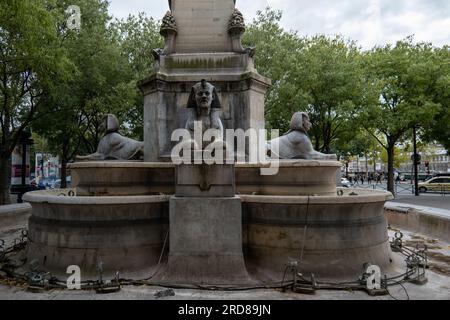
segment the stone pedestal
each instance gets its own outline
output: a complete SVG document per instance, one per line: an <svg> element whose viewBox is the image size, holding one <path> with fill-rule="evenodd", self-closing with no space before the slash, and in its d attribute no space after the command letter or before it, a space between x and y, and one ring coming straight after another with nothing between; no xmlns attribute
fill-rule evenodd
<svg viewBox="0 0 450 320"><path fill-rule="evenodd" d="M184 284L244 284L250 282L244 261L243 250L242 221L242 206L241 199L235 196L234 164L226 165L217 164L213 165L200 164L198 165L181 165L176 167L176 194L170 200L169 218L170 230L170 244L169 257L166 272L161 276L161 281Z"/></svg>
<svg viewBox="0 0 450 320"><path fill-rule="evenodd" d="M248 283L249 279L245 266L242 248L242 211L240 198L186 198L172 197L170 201L170 251L167 272L164 280L169 280L174 283L217 284L241 284Z"/></svg>
<svg viewBox="0 0 450 320"><path fill-rule="evenodd" d="M225 129L265 129L264 106L265 93L270 85L270 80L258 74L253 66L253 61L248 53L230 53L176 54L160 56L157 71L139 84L144 96L144 160L148 162L169 161L171 150L178 142L171 142L171 136L174 130L185 127L188 116L187 105L192 86L202 79L206 79L216 87L222 105L221 118Z"/></svg>
<svg viewBox="0 0 450 320"><path fill-rule="evenodd" d="M139 85L145 97L144 104L144 161L149 162L170 161L170 152L177 142L171 142L171 136L174 130L185 127L188 113L187 105L192 86L203 79L213 84L217 90L222 107L221 117L225 129L265 129L264 104L266 91L271 84L270 80L258 74L254 67L253 57L255 53L254 49L243 49L241 39L245 29L242 15L235 8L235 0L171 0L171 11L166 15L167 21L160 29L166 40L166 49L154 51L155 63L153 74L141 81Z"/></svg>
<svg viewBox="0 0 450 320"><path fill-rule="evenodd" d="M181 165L176 167L176 183L175 192L178 197L183 197L210 198L214 197L227 198L232 198L236 195L234 165L205 165L207 164L193 165Z"/></svg>

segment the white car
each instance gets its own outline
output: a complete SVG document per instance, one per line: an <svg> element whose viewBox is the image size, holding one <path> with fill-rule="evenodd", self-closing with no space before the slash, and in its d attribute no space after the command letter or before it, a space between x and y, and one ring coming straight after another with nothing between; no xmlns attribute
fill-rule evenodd
<svg viewBox="0 0 450 320"><path fill-rule="evenodd" d="M350 188L351 186L351 185L350 181L346 178L341 178L341 186L346 188Z"/></svg>
<svg viewBox="0 0 450 320"><path fill-rule="evenodd" d="M51 189L60 189L61 187L61 179L59 179L55 181L51 187ZM67 188L70 188L71 186L71 176L68 176L66 179L67 184Z"/></svg>

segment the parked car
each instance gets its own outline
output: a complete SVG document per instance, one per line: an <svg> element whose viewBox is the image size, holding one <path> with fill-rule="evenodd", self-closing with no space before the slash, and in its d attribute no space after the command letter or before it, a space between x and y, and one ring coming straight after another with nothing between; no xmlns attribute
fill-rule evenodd
<svg viewBox="0 0 450 320"><path fill-rule="evenodd" d="M351 186L351 185L350 181L346 178L341 178L341 186L346 188L350 188Z"/></svg>
<svg viewBox="0 0 450 320"><path fill-rule="evenodd" d="M419 192L425 193L430 191L441 192L446 192L450 191L450 176L439 176L426 181L427 182L419 183Z"/></svg>
<svg viewBox="0 0 450 320"><path fill-rule="evenodd" d="M39 182L40 186L42 184L46 189L50 189L54 183L55 180L54 179L46 178L44 179L43 179Z"/></svg>
<svg viewBox="0 0 450 320"><path fill-rule="evenodd" d="M54 189L59 189L61 188L61 184L62 180L60 179L56 180L55 181L52 185L51 188ZM68 176L66 179L67 184L67 188L71 188L71 176Z"/></svg>

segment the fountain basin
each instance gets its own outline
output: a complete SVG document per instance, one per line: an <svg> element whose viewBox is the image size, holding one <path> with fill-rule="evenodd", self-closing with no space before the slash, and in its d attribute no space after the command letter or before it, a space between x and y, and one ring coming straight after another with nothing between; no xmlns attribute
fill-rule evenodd
<svg viewBox="0 0 450 320"><path fill-rule="evenodd" d="M277 174L265 176L261 174L261 168L268 168L270 165L252 164L236 164L236 185L239 194L243 195L248 194L252 194L276 196L293 196L316 195L320 196L335 195L336 193L337 178L336 173L342 166L340 162L332 161L292 160L279 160L279 170Z"/></svg>
<svg viewBox="0 0 450 320"><path fill-rule="evenodd" d="M146 195L173 194L175 189L175 166L170 163L149 163L137 161L125 162L110 161L106 162L81 162L68 165L72 175L72 184L77 190L77 195L82 196L131 196Z"/></svg>
<svg viewBox="0 0 450 320"><path fill-rule="evenodd" d="M383 270L391 268L391 254L387 230L387 221L384 215L384 202L393 198L392 194L388 192L353 189L340 189L342 196L282 196L242 195L244 219L244 238L247 262L271 278L280 279L283 275L286 265L290 261L300 261L300 272L306 275L312 273L321 278L357 279L362 272L363 264L367 262L378 265Z"/></svg>
<svg viewBox="0 0 450 320"><path fill-rule="evenodd" d="M300 261L300 271L305 274L312 273L322 278L355 280L361 274L364 263L376 264L384 270L391 267L391 255L384 212L384 203L392 198L392 193L380 191L336 188L336 173L340 167L340 162L294 160L280 162L280 172L274 176L260 176L261 165L237 164L235 172L236 189L242 202L242 240L245 262L251 274L263 274L273 281L281 281L287 262L294 260ZM127 278L141 279L149 277L158 265L169 227L169 202L175 189L175 166L168 163L119 162L72 163L71 168L77 196L73 197L58 196L59 192L38 191L26 194L24 199L32 204L33 210L29 225L30 244L28 250L29 261L37 259L45 270L64 277L68 265L80 265L85 279L98 277L97 266L102 261L104 275L112 276L118 270Z"/></svg>
<svg viewBox="0 0 450 320"><path fill-rule="evenodd" d="M27 255L28 261L37 260L41 268L57 276L66 276L66 269L71 265L77 265L81 268L83 279L97 279L98 275L97 267L101 261L104 276L113 276L118 270L123 277L139 278L147 275L158 262L168 226L168 196L92 197L74 197L58 196L58 192L36 191L25 195L24 200L31 203L33 208L32 215L29 222L29 243Z"/></svg>
<svg viewBox="0 0 450 320"><path fill-rule="evenodd" d="M300 270L305 274L312 273L321 278L356 279L366 262L379 265L384 270L390 268L391 264L386 221L383 208L385 201L392 199L392 194L387 192L352 189L339 189L343 196L287 196L241 195L243 215L243 246L247 265L275 281L281 280L287 261L301 260ZM68 265L80 265L85 279L94 279L98 276L97 265L101 260L104 270L102 274L112 276L117 271L130 278L147 278L158 264L168 226L169 196L89 197L70 197L58 196L58 192L39 191L26 194L25 200L32 203L33 215L29 223L29 238L28 257L29 261L37 259L43 268L55 275L64 277Z"/></svg>
<svg viewBox="0 0 450 320"><path fill-rule="evenodd" d="M73 184L79 196L117 196L138 195L175 194L175 165L168 163L124 162L113 162L85 162L70 164ZM283 160L279 164L279 171L277 175L271 176L262 176L260 170L263 165L259 164L236 164L235 171L236 188L238 194L250 194L255 193L269 195L336 195L336 172L341 166L340 162L332 161Z"/></svg>

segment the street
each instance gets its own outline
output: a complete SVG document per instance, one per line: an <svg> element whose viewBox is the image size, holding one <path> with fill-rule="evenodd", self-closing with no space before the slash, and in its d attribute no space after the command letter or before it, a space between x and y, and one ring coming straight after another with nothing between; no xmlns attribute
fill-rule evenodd
<svg viewBox="0 0 450 320"><path fill-rule="evenodd" d="M416 197L413 193L413 186L409 183L401 183L396 185L396 199L390 202L407 204L430 207L447 210L450 210L450 192L443 193L435 192L420 193L420 196ZM387 190L387 185L384 181L384 183L372 184L370 185L366 183L364 184L354 184L352 188L359 188L381 190Z"/></svg>

